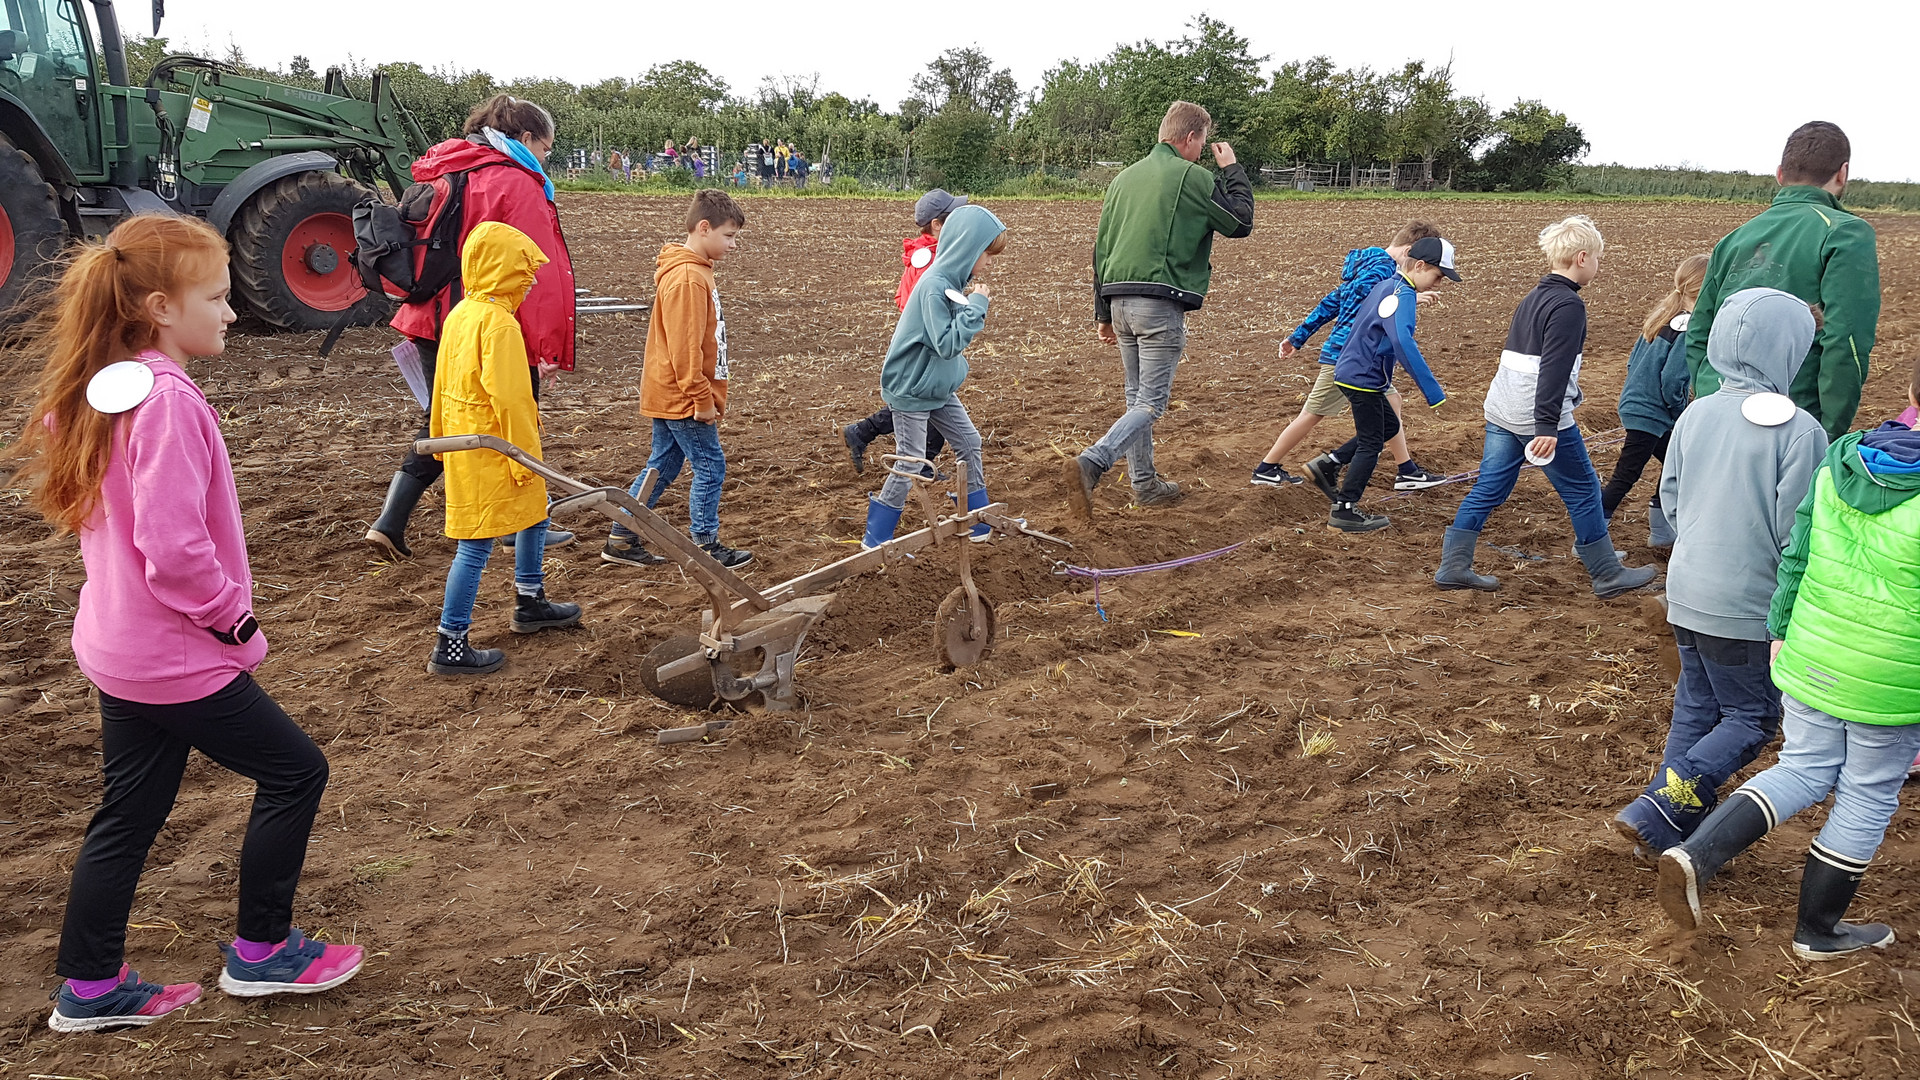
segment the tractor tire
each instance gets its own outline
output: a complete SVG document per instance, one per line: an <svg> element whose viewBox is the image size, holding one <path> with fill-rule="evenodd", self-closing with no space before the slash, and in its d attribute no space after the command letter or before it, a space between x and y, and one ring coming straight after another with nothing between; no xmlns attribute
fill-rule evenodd
<svg viewBox="0 0 1920 1080"><path fill-rule="evenodd" d="M355 249L351 216L354 206L375 196L367 188L337 173L310 171L282 178L256 193L236 218L231 231L234 291L252 312L273 327L294 331L330 330L352 308L349 326L374 325L390 313L384 297L369 294L349 257Z"/></svg>
<svg viewBox="0 0 1920 1080"><path fill-rule="evenodd" d="M50 284L49 271L59 258L66 231L59 213L57 197L34 159L0 134L0 325L18 322L32 313L34 295Z"/></svg>

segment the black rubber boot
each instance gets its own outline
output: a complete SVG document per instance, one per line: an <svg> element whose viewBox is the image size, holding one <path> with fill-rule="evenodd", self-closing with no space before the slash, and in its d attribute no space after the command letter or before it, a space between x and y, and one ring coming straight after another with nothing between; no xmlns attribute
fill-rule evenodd
<svg viewBox="0 0 1920 1080"><path fill-rule="evenodd" d="M1701 923L1700 889L1725 863L1760 839L1775 823L1767 806L1743 788L1720 804L1692 836L1660 854L1655 896L1673 922L1685 929L1697 929Z"/></svg>
<svg viewBox="0 0 1920 1080"><path fill-rule="evenodd" d="M410 558L413 554L404 537L407 524L419 500L429 485L405 471L395 471L380 515L368 530L365 539L382 556L390 559Z"/></svg>
<svg viewBox="0 0 1920 1080"><path fill-rule="evenodd" d="M1609 536L1604 536L1600 539L1586 545L1576 544L1574 550L1590 574L1594 593L1601 598L1611 598L1652 583L1658 575L1657 567L1630 568L1622 565Z"/></svg>
<svg viewBox="0 0 1920 1080"><path fill-rule="evenodd" d="M847 448L855 473L863 475L866 467L866 453L871 440L862 437L861 428L864 421L848 425L843 428L843 440Z"/></svg>
<svg viewBox="0 0 1920 1080"><path fill-rule="evenodd" d="M1885 948L1894 942L1895 934L1891 927L1880 923L1850 924L1840 920L1856 894L1865 869L1864 865L1825 850L1816 843L1807 857L1800 894L1797 926L1792 950L1798 958L1815 961L1834 959L1868 948Z"/></svg>
<svg viewBox="0 0 1920 1080"><path fill-rule="evenodd" d="M1442 590L1471 589L1490 592L1498 589L1498 579L1494 576L1478 574L1471 570L1479 532L1449 526L1446 530L1440 565L1435 575L1435 584Z"/></svg>
<svg viewBox="0 0 1920 1080"><path fill-rule="evenodd" d="M549 602L543 588L533 595L517 594L515 608L510 627L514 633L532 633L547 629L572 627L580 623L582 610L579 604Z"/></svg>
<svg viewBox="0 0 1920 1080"><path fill-rule="evenodd" d="M497 649L477 649L470 646L466 634L452 635L440 631L435 649L427 667L429 674L448 676L475 675L490 673L504 665L505 653Z"/></svg>

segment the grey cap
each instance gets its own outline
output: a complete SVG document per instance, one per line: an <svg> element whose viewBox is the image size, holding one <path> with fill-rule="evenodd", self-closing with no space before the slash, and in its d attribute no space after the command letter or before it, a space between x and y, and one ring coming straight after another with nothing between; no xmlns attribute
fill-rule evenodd
<svg viewBox="0 0 1920 1080"><path fill-rule="evenodd" d="M914 215L916 224L921 229L927 228L937 219L943 218L959 207L967 204L970 200L965 196L955 196L942 189L933 189L925 194L916 202Z"/></svg>

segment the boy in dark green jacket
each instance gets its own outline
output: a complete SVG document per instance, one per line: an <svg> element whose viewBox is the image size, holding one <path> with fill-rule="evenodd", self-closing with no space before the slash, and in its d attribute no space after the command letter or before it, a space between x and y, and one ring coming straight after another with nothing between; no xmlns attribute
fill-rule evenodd
<svg viewBox="0 0 1920 1080"><path fill-rule="evenodd" d="M1898 807L1900 792L1920 746L1920 514L1920 434L1893 421L1872 432L1847 434L1831 446L1799 508L1779 569L1767 627L1773 642L1772 682L1782 691L1784 741L1778 764L1754 777L1725 800L1685 843L1663 853L1656 893L1667 913L1685 928L1701 922L1699 887L1725 863L1780 823L1833 795L1834 804L1806 859L1792 951L1802 959L1823 960L1893 943L1894 931L1883 923L1849 924L1841 920Z"/></svg>
<svg viewBox="0 0 1920 1080"><path fill-rule="evenodd" d="M1687 333L1687 360L1697 398L1717 391L1720 379L1706 360L1707 341L1721 300L1747 288L1764 287L1785 291L1821 309L1824 324L1788 395L1818 420L1832 440L1847 432L1857 410L1874 340L1881 300L1875 236L1872 226L1838 206L1848 180L1850 144L1845 134L1834 124L1812 121L1790 135L1776 177L1783 186L1768 209L1730 233L1716 245Z"/></svg>

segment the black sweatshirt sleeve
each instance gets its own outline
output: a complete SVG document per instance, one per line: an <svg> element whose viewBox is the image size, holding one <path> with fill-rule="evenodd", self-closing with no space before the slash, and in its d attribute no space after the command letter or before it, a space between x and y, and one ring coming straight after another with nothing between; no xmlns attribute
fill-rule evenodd
<svg viewBox="0 0 1920 1080"><path fill-rule="evenodd" d="M1583 350L1587 327L1585 304L1577 302L1555 304L1547 313L1540 355L1540 365L1533 413L1535 437L1553 437L1557 435L1568 383L1572 377L1576 360Z"/></svg>
<svg viewBox="0 0 1920 1080"><path fill-rule="evenodd" d="M1250 179L1244 167L1236 163L1220 170L1215 179L1212 200L1230 220L1222 221L1219 215L1214 215L1213 227L1228 238L1240 238L1251 234L1254 226L1254 199Z"/></svg>

